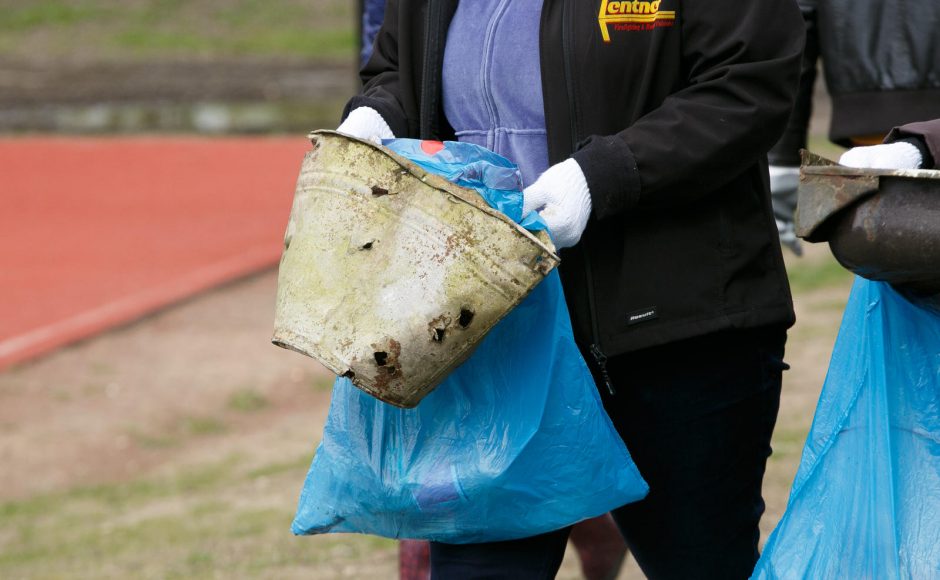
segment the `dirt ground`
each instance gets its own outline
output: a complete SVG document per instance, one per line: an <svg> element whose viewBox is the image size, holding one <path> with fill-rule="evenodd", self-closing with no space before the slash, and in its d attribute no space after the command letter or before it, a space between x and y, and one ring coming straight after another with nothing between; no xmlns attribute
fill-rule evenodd
<svg viewBox="0 0 940 580"><path fill-rule="evenodd" d="M395 577L395 548L391 542L356 536L292 538L287 530L298 491L328 410L331 376L315 362L269 345L276 274L267 272L197 297L136 323L63 350L0 375L0 531L0 577L115 577L129 574L147 577L304 577L308 578ZM791 261L799 321L790 336L787 359L794 369L786 373L783 401L765 483L767 510L763 523L764 539L782 513L824 376L850 279L836 271L824 247L811 247L806 258ZM577 561L570 553L559 578L578 578ZM630 561L620 579L643 577ZM99 560L86 557L90 546L104 551ZM154 554L153 545L159 541L163 547ZM250 539L250 548L235 549Z"/></svg>

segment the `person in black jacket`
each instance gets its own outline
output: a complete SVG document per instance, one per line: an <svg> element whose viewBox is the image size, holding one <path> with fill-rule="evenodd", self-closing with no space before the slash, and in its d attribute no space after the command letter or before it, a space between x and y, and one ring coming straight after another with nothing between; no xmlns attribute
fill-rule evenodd
<svg viewBox="0 0 940 580"><path fill-rule="evenodd" d="M522 170L526 208L541 212L562 252L561 275L577 341L594 372L606 408L651 489L648 498L615 511L614 518L643 571L651 578L747 578L757 560L762 478L779 401L785 337L794 315L770 204L766 153L782 133L795 96L803 38L799 11L792 1L732 2L521 0L391 0L371 58L362 71L363 91L348 103L340 131L364 138L458 139L482 144L515 160ZM559 567L569 529L522 540L463 546L432 543L432 578L552 578Z"/></svg>
<svg viewBox="0 0 940 580"><path fill-rule="evenodd" d="M602 580L616 576L622 566L626 556L626 547L609 514L578 522L572 529L569 538L577 552L582 574L586 580ZM423 580L428 577L429 561L429 548L426 541L402 539L399 544L399 580ZM384 17L386 0L360 0L359 20L360 24L360 60L364 65L371 55L374 42Z"/></svg>

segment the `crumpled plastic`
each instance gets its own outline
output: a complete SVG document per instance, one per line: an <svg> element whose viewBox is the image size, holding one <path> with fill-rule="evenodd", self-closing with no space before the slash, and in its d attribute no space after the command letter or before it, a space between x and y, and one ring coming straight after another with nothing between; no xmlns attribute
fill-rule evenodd
<svg viewBox="0 0 940 580"><path fill-rule="evenodd" d="M787 510L770 537L752 577L757 579L848 578L903 579L940 578L940 314L909 302L886 283L856 278L845 312L815 416L789 498Z"/></svg>
<svg viewBox="0 0 940 580"><path fill-rule="evenodd" d="M341 377L337 378L323 437L307 476L292 529L295 534L351 532L456 543L498 541L526 537L554 530L603 513L646 496L648 489L601 404L593 379L575 344L558 274L553 271L485 337L474 353L414 409L398 409L368 395ZM513 164L488 150L468 143L393 140L383 143L397 153L464 186L477 190L491 205L531 230L545 228L536 212L522 217L521 177Z"/></svg>

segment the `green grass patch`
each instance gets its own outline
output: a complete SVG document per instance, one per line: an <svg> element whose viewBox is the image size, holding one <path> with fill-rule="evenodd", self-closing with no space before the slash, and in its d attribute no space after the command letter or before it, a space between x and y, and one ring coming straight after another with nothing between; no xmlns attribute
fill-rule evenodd
<svg viewBox="0 0 940 580"><path fill-rule="evenodd" d="M794 428L779 427L774 431L771 444L773 449L773 453L770 458L771 461L790 461L800 456L808 433L808 428L804 426Z"/></svg>
<svg viewBox="0 0 940 580"><path fill-rule="evenodd" d="M260 393L250 388L244 388L233 393L229 398L228 403L228 407L233 410L246 413L255 412L264 409L270 405L266 397Z"/></svg>
<svg viewBox="0 0 940 580"><path fill-rule="evenodd" d="M67 519L70 515L84 519L111 513L127 512L139 508L143 505L179 495L196 493L219 487L223 481L231 479L240 460L236 455L214 464L208 464L184 471L172 477L145 479L119 484L107 484L77 487L65 492L43 495L30 499L0 504L0 528L32 525L33 520L43 520L50 517L58 520Z"/></svg>
<svg viewBox="0 0 940 580"><path fill-rule="evenodd" d="M220 420L215 417L185 417L180 420L179 426L182 433L192 436L206 436L224 433L227 429L226 425Z"/></svg>
<svg viewBox="0 0 940 580"><path fill-rule="evenodd" d="M303 477L311 462L312 459L309 455L305 454L295 459L290 461L275 463L251 470L248 474L248 477L253 479L257 478L277 476L287 473L292 473Z"/></svg>
<svg viewBox="0 0 940 580"><path fill-rule="evenodd" d="M53 0L45 1L15 2L6 1L0 2L0 10L2 14L0 21L0 30L7 32L24 32L42 28L59 28L66 27L106 16L110 12L105 2L65 2Z"/></svg>
<svg viewBox="0 0 940 580"><path fill-rule="evenodd" d="M853 277L852 273L845 269L834 258L830 256L825 259L817 260L795 259L787 263L788 275L792 291L796 293L801 293L813 291L828 287L849 287Z"/></svg>
<svg viewBox="0 0 940 580"><path fill-rule="evenodd" d="M328 377L318 376L310 382L311 389L316 392L331 392L336 377Z"/></svg>
<svg viewBox="0 0 940 580"><path fill-rule="evenodd" d="M326 569L333 570L329 577L339 577L342 569L354 569L365 560L389 561L389 573L393 569L395 544L389 540L353 535L294 538L288 529L296 506L296 494L308 457L253 468L253 458L235 455L214 463L205 464L170 476L151 477L127 483L84 487L0 505L0 578L238 578L315 576ZM271 480L259 491L255 476L266 475Z"/></svg>
<svg viewBox="0 0 940 580"><path fill-rule="evenodd" d="M355 47L354 33L352 29L326 30L311 35L309 30L295 29L260 30L250 35L209 35L197 30L155 30L146 26L132 28L113 36L109 41L115 48L129 51L134 55L143 57L164 56L182 56L188 54L235 57L246 56L287 56L312 58L335 58L352 54Z"/></svg>
<svg viewBox="0 0 940 580"><path fill-rule="evenodd" d="M44 57L81 55L90 60L176 58L197 55L201 57L230 58L250 55L315 59L351 58L355 50L354 3L347 0L267 0L203 0L192 2L177 0L140 0L128 3L119 3L108 0L29 0L0 0L0 30L4 33L0 47L1 55L29 58L40 52Z"/></svg>

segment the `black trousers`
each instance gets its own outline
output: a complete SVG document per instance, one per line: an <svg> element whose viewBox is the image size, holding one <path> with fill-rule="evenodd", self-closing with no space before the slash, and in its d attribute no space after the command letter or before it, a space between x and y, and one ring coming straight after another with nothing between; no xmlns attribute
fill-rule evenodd
<svg viewBox="0 0 940 580"><path fill-rule="evenodd" d="M748 579L758 558L759 521L764 509L761 486L779 405L786 330L777 327L721 332L609 358L606 368L617 393L611 395L600 386L603 404L650 488L648 497L611 513L644 573L651 579ZM431 579L554 579L563 558L569 528L515 541L460 545L431 543Z"/></svg>

